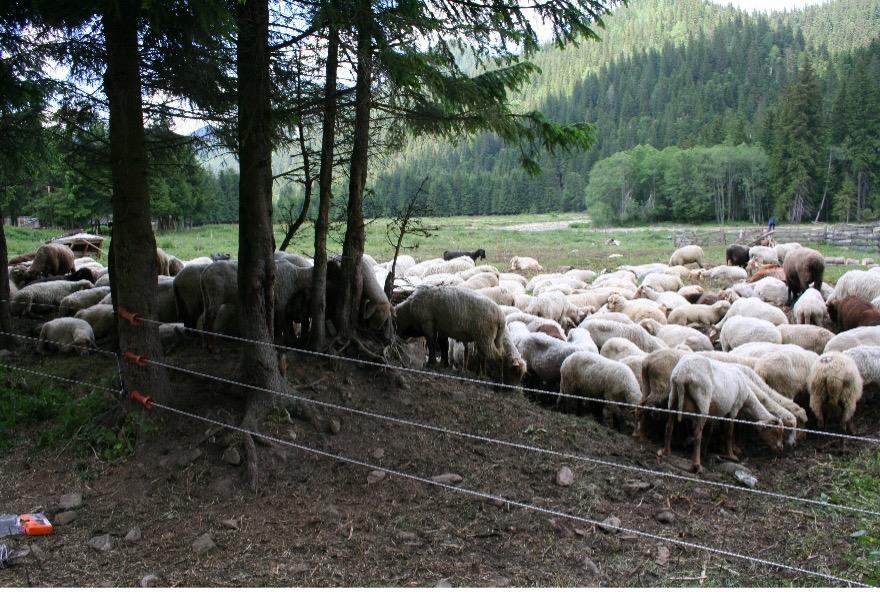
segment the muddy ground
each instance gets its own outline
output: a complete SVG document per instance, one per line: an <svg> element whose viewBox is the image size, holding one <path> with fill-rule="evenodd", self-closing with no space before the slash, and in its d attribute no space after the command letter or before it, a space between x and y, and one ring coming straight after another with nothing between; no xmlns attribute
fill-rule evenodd
<svg viewBox="0 0 880 592"><path fill-rule="evenodd" d="M246 486L246 470L221 459L229 446L242 453L238 434L163 411L132 408L132 413L148 413L155 429L142 437L136 455L115 464L74 456L63 447L35 450L32 435L22 434L19 444L0 458L0 513L45 509L53 518L61 495L81 491L84 500L74 521L57 527L54 535L38 539L5 539L15 551L32 542L30 555L13 568L0 570L0 586L136 586L148 574L163 586L680 586L825 585L822 580L618 532L458 493L391 475L377 481L366 468L285 447L260 447L260 489L255 495ZM459 486L599 521L616 516L624 527L860 580L865 566L852 560L860 552L852 533L863 526L860 517L734 491L545 455L315 407L321 418L319 427L276 411L263 427L274 436L424 478L452 472L464 478ZM442 378L421 376L293 355L288 377L305 397L461 431L687 476L689 449L679 448L671 461L657 462L658 439L644 444L600 424L591 417L563 414L524 396ZM832 492L843 468L871 445L814 437L780 457L771 457L743 431L744 464L758 479L758 488L813 498ZM173 371L175 406L225 421L237 422L236 388ZM231 345L210 358L194 343L170 355L171 364L231 377L237 373L237 351ZM880 407L875 399L861 406L856 427L859 434L880 436ZM733 483L733 477L718 471L720 442L714 442L704 478ZM30 353L16 353L8 363L51 368ZM555 484L557 472L566 464L575 476L569 488ZM109 533L112 549L96 552L87 541ZM217 548L198 552L192 544L207 532ZM137 526L141 540L127 543L124 536ZM79 378L89 377L89 365L84 365Z"/></svg>

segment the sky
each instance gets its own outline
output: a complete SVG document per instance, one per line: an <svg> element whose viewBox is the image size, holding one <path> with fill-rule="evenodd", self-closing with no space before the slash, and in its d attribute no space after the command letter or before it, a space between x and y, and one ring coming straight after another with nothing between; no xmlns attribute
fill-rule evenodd
<svg viewBox="0 0 880 592"><path fill-rule="evenodd" d="M732 5L747 11L761 11L766 12L775 11L790 10L806 6L824 3L826 0L710 0L712 3L722 5Z"/></svg>

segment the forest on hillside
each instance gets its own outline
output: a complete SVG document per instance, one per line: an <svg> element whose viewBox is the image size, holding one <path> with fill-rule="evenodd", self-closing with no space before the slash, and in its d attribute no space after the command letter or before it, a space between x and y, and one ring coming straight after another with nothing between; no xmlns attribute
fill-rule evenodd
<svg viewBox="0 0 880 592"><path fill-rule="evenodd" d="M545 69L527 98L543 97L538 107L551 119L592 122L595 145L584 153L543 158L541 175L531 176L519 166L519 152L488 133L456 144L416 138L375 177L375 215L396 210L428 178L427 204L435 215L586 210L600 222L762 220L772 213L786 220L862 220L880 215L880 192L875 186L880 175L880 97L880 1L841 0L790 14L752 15L694 0L681 3L646 0L633 2L608 19L603 44L585 44L570 50L549 49L534 60Z"/></svg>

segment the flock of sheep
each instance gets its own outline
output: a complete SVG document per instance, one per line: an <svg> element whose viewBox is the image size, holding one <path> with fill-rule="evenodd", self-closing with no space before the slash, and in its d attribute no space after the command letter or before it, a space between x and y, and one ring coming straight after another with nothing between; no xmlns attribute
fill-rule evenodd
<svg viewBox="0 0 880 592"><path fill-rule="evenodd" d="M636 434L645 438L650 421L666 421L663 455L670 450L679 413L657 412L658 408L700 414L694 420L694 470L701 470L701 436L707 417L742 418L754 422L760 438L776 451L794 445L811 412L820 428L833 421L851 433L853 416L864 389L880 383L880 267L849 271L833 287L823 282L825 258L817 251L790 243L749 248L734 244L728 249L726 265L707 267L701 247L690 246L675 250L667 264L625 265L608 272L573 268L545 274L535 259L514 256L507 272L475 262L486 253L445 253L446 257L420 262L407 255L397 258L391 299L382 290L393 262L378 263L366 254L362 260L363 292L359 310L363 323L376 330L393 328L413 352L409 366L436 365L438 352L443 363L511 385L521 384L557 394L560 406L588 402L593 413L606 413L616 426L634 416ZM56 317L40 326L40 347L82 352L112 337L114 321L107 268L88 258L76 259L67 247L48 243L33 253L10 261L11 314ZM237 336L237 262L203 257L185 263L159 249L156 256L160 267L158 319L166 352L183 336L187 327ZM295 343L307 334L312 261L304 256L278 252L275 257L275 342ZM342 277L338 260L328 264L328 328L332 330L335 284ZM733 423L727 435L727 456L736 457Z"/></svg>

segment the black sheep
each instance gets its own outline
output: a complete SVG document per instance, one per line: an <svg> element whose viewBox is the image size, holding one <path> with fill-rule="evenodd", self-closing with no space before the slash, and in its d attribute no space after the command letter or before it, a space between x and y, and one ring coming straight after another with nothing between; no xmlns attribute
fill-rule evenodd
<svg viewBox="0 0 880 592"><path fill-rule="evenodd" d="M749 248L743 245L734 244L727 247L726 256L727 264L731 266L739 266L745 268L749 260Z"/></svg>
<svg viewBox="0 0 880 592"><path fill-rule="evenodd" d="M481 259L485 260L486 254L484 249L478 249L472 252L462 251L444 251L443 255L443 259L447 261L460 257L465 256L469 257L476 262L477 259Z"/></svg>

